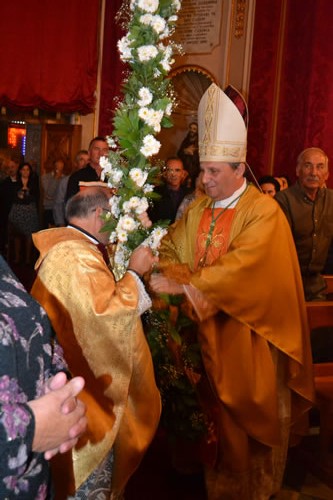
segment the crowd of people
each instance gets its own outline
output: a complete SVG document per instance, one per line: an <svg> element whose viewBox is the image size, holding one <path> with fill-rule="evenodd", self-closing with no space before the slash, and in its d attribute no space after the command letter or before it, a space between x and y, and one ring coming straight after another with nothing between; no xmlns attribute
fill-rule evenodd
<svg viewBox="0 0 333 500"><path fill-rule="evenodd" d="M127 482L140 463L155 434L163 407L154 374L153 363L140 316L158 305L157 297L178 297L192 323L192 334L197 338L203 369L196 379L189 366L185 368L211 425L205 438L214 449L212 460L200 462L209 500L232 499L249 500L270 499L281 487L289 443L306 432L306 415L314 401L312 365L305 301L325 299L325 285L322 275L332 239L332 191L326 187L329 159L320 148L308 148L299 155L296 165L297 183L286 187L287 178L262 177L256 187L246 179L247 126L234 100L213 83L202 96L198 110L198 123L191 123L190 133L179 150L192 158L168 157L157 192L160 196L141 217L142 224L149 227L153 221L166 220L169 225L157 258L149 248L141 246L132 252L126 274L118 281L114 279L103 215L109 208L110 190L101 181L100 157L108 155L108 144L104 137L93 138L87 151L79 151L71 175L64 175L65 161L56 158L52 170L38 181L30 164L9 160L8 174L0 186L2 207L1 250L3 255L13 237L15 261L22 252L15 238L20 236L25 245L25 261L31 262L32 247L40 254L35 264L36 278L29 295L1 257L0 304L1 342L0 431L3 447L0 486L1 498L53 498L122 498ZM52 458L52 481L48 461ZM80 181L87 187L80 191Z"/></svg>
<svg viewBox="0 0 333 500"><path fill-rule="evenodd" d="M3 161L1 167L2 176L0 182L0 211L1 215L0 230L0 253L8 259L13 264L33 265L37 257L32 242L32 234L40 229L58 226L64 226L66 222L64 217L67 186L70 175L66 171L66 161L62 158L54 158L50 169L40 176L32 164L26 161L21 162L16 153ZM88 150L80 150L76 155L71 172L72 173L82 168L88 163L89 155Z"/></svg>

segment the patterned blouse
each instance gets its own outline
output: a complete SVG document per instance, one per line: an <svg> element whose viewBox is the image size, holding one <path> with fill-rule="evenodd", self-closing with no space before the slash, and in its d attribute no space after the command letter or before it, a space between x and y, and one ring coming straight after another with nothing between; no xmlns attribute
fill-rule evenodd
<svg viewBox="0 0 333 500"><path fill-rule="evenodd" d="M51 498L49 466L42 453L32 452L35 422L33 414L27 402L43 395L44 385L49 377L62 370L66 370L61 349L54 339L54 335L45 312L37 302L28 294L12 272L2 257L0 257L0 445L1 449L0 460L0 499L39 500Z"/></svg>

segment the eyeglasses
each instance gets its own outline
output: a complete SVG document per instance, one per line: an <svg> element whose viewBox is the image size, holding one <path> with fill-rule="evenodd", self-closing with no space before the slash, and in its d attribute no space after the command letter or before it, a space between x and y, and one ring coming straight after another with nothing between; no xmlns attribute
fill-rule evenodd
<svg viewBox="0 0 333 500"><path fill-rule="evenodd" d="M91 210L93 211L91 212L95 212L98 210L96 209L101 208L103 212L110 213L111 215L111 212L112 214L111 209L102 207L99 207Z"/></svg>

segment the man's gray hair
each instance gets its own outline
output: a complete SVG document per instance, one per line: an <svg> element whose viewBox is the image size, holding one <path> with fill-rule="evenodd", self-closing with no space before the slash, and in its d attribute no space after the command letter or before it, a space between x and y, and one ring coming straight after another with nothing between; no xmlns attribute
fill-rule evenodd
<svg viewBox="0 0 333 500"><path fill-rule="evenodd" d="M69 221L73 218L84 218L88 216L91 212L99 207L106 208L109 204L109 196L104 188L87 188L76 194L67 201L65 211L65 218Z"/></svg>
<svg viewBox="0 0 333 500"><path fill-rule="evenodd" d="M327 167L328 165L328 157L324 151L320 148L316 147L310 147L305 149L298 155L297 160L297 165L301 164L303 161L304 155L308 152L312 152L310 151L316 152L322 154L325 158L325 163Z"/></svg>

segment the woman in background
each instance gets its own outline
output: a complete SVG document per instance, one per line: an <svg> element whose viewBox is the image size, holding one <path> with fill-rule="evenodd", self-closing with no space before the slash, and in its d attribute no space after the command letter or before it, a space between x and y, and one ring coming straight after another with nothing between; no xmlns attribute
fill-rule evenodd
<svg viewBox="0 0 333 500"><path fill-rule="evenodd" d="M53 161L53 166L52 171L46 173L42 175L41 180L42 193L43 207L43 228L47 229L47 228L55 226L53 211L56 199L56 193L61 179L64 178L64 171L65 165L64 160L59 158Z"/></svg>
<svg viewBox="0 0 333 500"><path fill-rule="evenodd" d="M32 167L29 162L24 162L19 166L18 173L18 180L16 190L13 201L12 207L9 214L9 239L14 245L14 263L24 263L28 265L32 263L32 251L33 247L32 238L32 233L38 231L40 227L38 212L39 196L39 189L38 180L33 171Z"/></svg>

